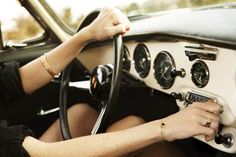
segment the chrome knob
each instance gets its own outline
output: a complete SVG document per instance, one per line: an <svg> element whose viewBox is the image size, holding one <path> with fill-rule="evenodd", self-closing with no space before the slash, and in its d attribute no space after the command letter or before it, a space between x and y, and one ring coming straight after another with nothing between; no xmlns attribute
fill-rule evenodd
<svg viewBox="0 0 236 157"><path fill-rule="evenodd" d="M234 142L235 142L234 137L231 133L226 133L222 135L220 134L216 134L215 138L215 142L218 144L222 144L227 148L231 148L233 146Z"/></svg>
<svg viewBox="0 0 236 157"><path fill-rule="evenodd" d="M181 78L185 77L186 73L186 71L182 68L179 70L173 69L171 72L171 76L174 77L180 76Z"/></svg>
<svg viewBox="0 0 236 157"><path fill-rule="evenodd" d="M180 93L172 92L171 95L172 96L177 100L182 101L184 100L184 97L182 93Z"/></svg>

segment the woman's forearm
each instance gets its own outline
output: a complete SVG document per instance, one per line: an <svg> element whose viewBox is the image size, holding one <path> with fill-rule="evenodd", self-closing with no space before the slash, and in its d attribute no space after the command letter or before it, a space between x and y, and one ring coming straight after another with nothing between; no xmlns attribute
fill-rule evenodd
<svg viewBox="0 0 236 157"><path fill-rule="evenodd" d="M139 149L154 143L162 140L160 124L160 121L156 121L148 123L133 128L120 131L102 134L87 136L65 141L54 143L43 143L38 141L38 144L35 139L29 137L24 141L23 145L32 157L49 157L53 156L58 157L75 157L79 156L88 157L105 157L120 156ZM35 148L32 143L36 142L35 146L41 148L39 149ZM42 150L41 154L36 153L41 149Z"/></svg>
<svg viewBox="0 0 236 157"><path fill-rule="evenodd" d="M41 87L47 83L52 79L53 75L58 73L62 71L68 63L70 63L73 58L77 56L79 51L88 43L94 40L100 40L98 41L109 39L116 34L120 33L123 34L127 32L130 27L130 23L126 16L118 10L114 8L103 8L97 18L92 22L89 26L85 27L68 40L53 50L49 52L46 56L37 59L20 68L20 73L24 89L26 93L31 93L37 89ZM114 20L118 24L114 26Z"/></svg>
<svg viewBox="0 0 236 157"><path fill-rule="evenodd" d="M213 140L219 123L219 119L218 117L221 106L212 102L207 102L207 104L199 103L194 103L190 106L172 115L160 120L157 120L147 123L128 129L120 131L102 134L81 137L70 140L54 143L44 143L30 137L26 138L23 143L24 148L28 151L31 157L49 157L53 156L58 157L75 157L79 156L88 157L104 157L121 156L157 142L163 140L171 141L195 136L200 135L207 137L206 140ZM210 116L212 121L211 126L206 126L205 123L210 119L205 117Z"/></svg>
<svg viewBox="0 0 236 157"><path fill-rule="evenodd" d="M47 54L46 59L52 71L56 74L60 73L65 67L68 64L76 57L81 49L89 42L89 38L87 32L84 30L81 31L62 44L48 53ZM23 87L26 93L31 93L33 92L47 83L52 79L52 77L48 72L45 67L45 65L41 62L40 58L37 58L37 59L27 64L20 68L20 73L22 81Z"/></svg>

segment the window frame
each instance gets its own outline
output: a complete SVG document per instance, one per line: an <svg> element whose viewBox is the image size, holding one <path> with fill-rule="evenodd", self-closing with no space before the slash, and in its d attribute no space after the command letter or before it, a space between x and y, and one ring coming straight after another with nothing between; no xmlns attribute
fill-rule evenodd
<svg viewBox="0 0 236 157"><path fill-rule="evenodd" d="M7 44L4 45L4 43L2 33L2 29L0 29L0 36L1 34L0 41L0 53L11 50L25 48L34 46L32 47L35 47L45 45L54 41L56 42L54 43L60 43L60 41L56 35L54 34L43 20L41 20L40 16L38 16L36 12L32 6L31 6L30 2L26 0L27 1L22 0L18 0L21 6L25 8L25 9L29 14L32 17L42 30L42 34L40 36L36 36L31 38L27 38L18 43L21 45L19 46L10 46L12 47L7 46ZM16 44L18 44L17 42ZM25 47L24 45L25 43Z"/></svg>
<svg viewBox="0 0 236 157"><path fill-rule="evenodd" d="M72 30L69 26L64 23L61 18L59 18L55 12L49 4L44 0L41 0L39 1L41 4L45 9L48 13L54 20L67 34L72 35L76 33L76 32Z"/></svg>
<svg viewBox="0 0 236 157"><path fill-rule="evenodd" d="M0 23L0 50L3 50L4 48L3 41L2 32L1 25L1 21Z"/></svg>

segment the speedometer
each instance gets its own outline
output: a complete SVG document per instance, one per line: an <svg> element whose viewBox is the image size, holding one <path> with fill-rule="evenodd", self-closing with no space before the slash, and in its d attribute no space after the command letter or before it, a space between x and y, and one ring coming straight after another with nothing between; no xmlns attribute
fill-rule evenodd
<svg viewBox="0 0 236 157"><path fill-rule="evenodd" d="M175 65L174 61L172 57L168 52L164 51L161 51L156 57L154 63L154 74L157 81L160 86L165 89L168 89L173 85L175 78L173 75L173 70L175 69Z"/></svg>

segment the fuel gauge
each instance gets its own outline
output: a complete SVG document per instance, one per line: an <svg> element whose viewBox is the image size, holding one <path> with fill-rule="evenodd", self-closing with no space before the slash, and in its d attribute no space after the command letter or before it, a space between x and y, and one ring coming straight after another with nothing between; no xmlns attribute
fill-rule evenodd
<svg viewBox="0 0 236 157"><path fill-rule="evenodd" d="M200 88L202 88L206 86L209 81L210 74L209 71L207 64L204 62L199 60L197 61L193 64L193 65L191 69L192 80L195 85Z"/></svg>

